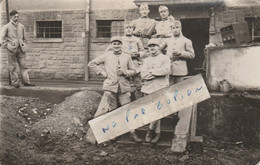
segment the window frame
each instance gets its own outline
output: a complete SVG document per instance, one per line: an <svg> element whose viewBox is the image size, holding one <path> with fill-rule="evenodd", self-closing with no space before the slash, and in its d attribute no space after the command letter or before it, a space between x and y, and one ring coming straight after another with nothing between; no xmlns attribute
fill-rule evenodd
<svg viewBox="0 0 260 165"><path fill-rule="evenodd" d="M109 26L113 27L111 26L113 21L122 21L124 25L125 20L123 19L96 19L95 22L95 27L94 36L95 36L92 40L93 43L109 43L111 38L112 37L98 37L98 21L111 21L111 25ZM110 27L110 34L112 34L112 30L111 32L112 29ZM123 29L123 26L122 27Z"/></svg>
<svg viewBox="0 0 260 165"><path fill-rule="evenodd" d="M35 20L34 23L34 37L33 42L46 43L46 42L55 43L63 42L64 33L63 26L63 21L61 20ZM61 22L61 38L37 38L37 22Z"/></svg>
<svg viewBox="0 0 260 165"><path fill-rule="evenodd" d="M249 31L249 32L251 36L250 36L253 42L255 42L260 43L260 35L257 36L253 33L255 33L255 27L254 29L255 21L258 20L259 20L259 25L260 23L260 17L245 17L245 21L248 23ZM250 20L251 26L250 28L249 24L250 26L249 22ZM260 24L259 26L259 32L260 30ZM258 40L255 40L256 37ZM250 30L251 28L251 32Z"/></svg>

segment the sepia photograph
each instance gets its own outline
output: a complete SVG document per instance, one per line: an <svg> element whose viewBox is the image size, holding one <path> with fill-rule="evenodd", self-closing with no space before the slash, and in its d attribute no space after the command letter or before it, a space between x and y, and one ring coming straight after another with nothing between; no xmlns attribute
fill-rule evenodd
<svg viewBox="0 0 260 165"><path fill-rule="evenodd" d="M40 0L0 0L0 147L0 165L260 165L260 0Z"/></svg>

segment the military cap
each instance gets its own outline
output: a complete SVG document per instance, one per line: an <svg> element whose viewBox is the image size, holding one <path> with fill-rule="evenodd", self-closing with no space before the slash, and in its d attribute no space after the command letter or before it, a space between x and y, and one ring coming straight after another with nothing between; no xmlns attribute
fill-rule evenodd
<svg viewBox="0 0 260 165"><path fill-rule="evenodd" d="M118 41L122 43L122 40L120 36L115 36L111 38L111 42Z"/></svg>
<svg viewBox="0 0 260 165"><path fill-rule="evenodd" d="M151 45L158 45L159 47L160 44L158 39L153 38L148 41L148 46Z"/></svg>

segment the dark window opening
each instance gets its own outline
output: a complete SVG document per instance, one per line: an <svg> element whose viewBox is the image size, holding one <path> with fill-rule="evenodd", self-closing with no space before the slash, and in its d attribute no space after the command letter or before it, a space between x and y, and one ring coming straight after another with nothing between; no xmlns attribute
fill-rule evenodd
<svg viewBox="0 0 260 165"><path fill-rule="evenodd" d="M123 29L124 21L122 20L98 20L97 23L97 38L109 38L115 36L123 36L124 34L124 27Z"/></svg>
<svg viewBox="0 0 260 165"><path fill-rule="evenodd" d="M260 17L249 17L244 19L247 21L250 35L251 35L252 41L256 42L260 42Z"/></svg>
<svg viewBox="0 0 260 165"><path fill-rule="evenodd" d="M36 33L36 37L39 38L62 38L62 21L36 21L36 29L37 29Z"/></svg>

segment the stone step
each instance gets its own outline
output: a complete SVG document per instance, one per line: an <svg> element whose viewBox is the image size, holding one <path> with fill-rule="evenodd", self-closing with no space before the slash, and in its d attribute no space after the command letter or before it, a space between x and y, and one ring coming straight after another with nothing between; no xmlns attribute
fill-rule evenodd
<svg viewBox="0 0 260 165"><path fill-rule="evenodd" d="M143 140L143 142L139 143L135 143L133 139L131 137L130 133L125 134L121 136L117 139L117 143L124 144L134 144L151 145L155 145L163 147L170 147L171 145L172 140L173 136L173 134L171 135L165 132L163 132L161 133L161 137L157 144L146 143L144 140L145 139L146 131L144 131L136 130L136 134L139 135L137 136Z"/></svg>
<svg viewBox="0 0 260 165"><path fill-rule="evenodd" d="M178 120L178 116L174 114L172 115L170 115L162 119L161 120L161 137L158 143L156 144L147 143L144 141L148 128L149 124L144 126L137 129L136 128L136 133L140 139L141 138L143 141L143 142L139 144L148 145L154 145L162 147L171 147L172 140L174 136L174 129L176 124ZM130 133L128 133L121 136L117 139L117 143L126 144L136 144L131 137Z"/></svg>

